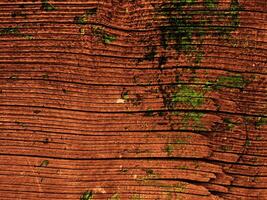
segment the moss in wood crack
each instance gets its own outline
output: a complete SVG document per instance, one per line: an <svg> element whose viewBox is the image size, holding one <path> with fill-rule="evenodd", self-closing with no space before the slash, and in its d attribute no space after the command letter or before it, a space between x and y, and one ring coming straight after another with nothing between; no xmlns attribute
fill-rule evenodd
<svg viewBox="0 0 267 200"><path fill-rule="evenodd" d="M188 142L182 139L178 139L174 142L177 144L188 144Z"/></svg>
<svg viewBox="0 0 267 200"><path fill-rule="evenodd" d="M145 170L147 175L153 175L154 173L153 169L147 169Z"/></svg>
<svg viewBox="0 0 267 200"><path fill-rule="evenodd" d="M89 16L94 15L96 15L98 9L95 7L93 8L88 8L85 13Z"/></svg>
<svg viewBox="0 0 267 200"><path fill-rule="evenodd" d="M121 93L121 99L128 100L129 98L129 90L126 90L125 87Z"/></svg>
<svg viewBox="0 0 267 200"><path fill-rule="evenodd" d="M248 137L245 142L245 145L243 146L247 147L251 146L251 141Z"/></svg>
<svg viewBox="0 0 267 200"><path fill-rule="evenodd" d="M130 170L126 168L122 168L120 171L123 173L126 173Z"/></svg>
<svg viewBox="0 0 267 200"><path fill-rule="evenodd" d="M26 124L22 122L18 121L15 121L16 124L22 127L26 127Z"/></svg>
<svg viewBox="0 0 267 200"><path fill-rule="evenodd" d="M97 8L90 8L88 9L84 12L85 13L79 16L75 16L74 19L74 23L78 25L86 25L88 21L88 17L90 17L96 14L97 12Z"/></svg>
<svg viewBox="0 0 267 200"><path fill-rule="evenodd" d="M149 108L145 111L144 116L151 117L153 116L154 112L151 108Z"/></svg>
<svg viewBox="0 0 267 200"><path fill-rule="evenodd" d="M231 119L227 118L224 118L223 121L227 126L227 130L231 130L235 127L235 123L233 123Z"/></svg>
<svg viewBox="0 0 267 200"><path fill-rule="evenodd" d="M19 35L20 33L20 31L18 27L17 26L15 27L1 28L0 31L0 35Z"/></svg>
<svg viewBox="0 0 267 200"><path fill-rule="evenodd" d="M166 151L168 156L171 156L174 150L174 146L171 144L167 144L165 148L165 152Z"/></svg>
<svg viewBox="0 0 267 200"><path fill-rule="evenodd" d="M44 79L48 79L49 77L48 73L46 73L42 75L43 80Z"/></svg>
<svg viewBox="0 0 267 200"><path fill-rule="evenodd" d="M156 47L154 46L150 47L148 47L149 51L149 52L145 54L143 60L147 60L150 61L154 60L154 58L156 54Z"/></svg>
<svg viewBox="0 0 267 200"><path fill-rule="evenodd" d="M91 191L86 191L81 195L80 200L92 200L93 198L93 192Z"/></svg>
<svg viewBox="0 0 267 200"><path fill-rule="evenodd" d="M18 17L22 17L26 18L27 16L27 14L22 12L23 11L17 10L16 10L12 12L11 15L13 18Z"/></svg>
<svg viewBox="0 0 267 200"><path fill-rule="evenodd" d="M218 0L204 0L204 5L209 9L213 9L217 8L218 4Z"/></svg>
<svg viewBox="0 0 267 200"><path fill-rule="evenodd" d="M69 92L67 90L63 88L62 91L65 95L66 94Z"/></svg>
<svg viewBox="0 0 267 200"><path fill-rule="evenodd" d="M143 200L143 198L141 194L133 194L131 198L131 200Z"/></svg>
<svg viewBox="0 0 267 200"><path fill-rule="evenodd" d="M77 16L75 16L74 19L74 23L78 25L83 25L87 24L87 15L83 14L85 15Z"/></svg>
<svg viewBox="0 0 267 200"><path fill-rule="evenodd" d="M193 61L196 65L197 64L201 63L202 59L203 59L204 53L203 51L199 51L199 53L198 51Z"/></svg>
<svg viewBox="0 0 267 200"><path fill-rule="evenodd" d="M52 11L56 10L56 7L49 2L49 0L42 0L41 3L42 1L41 9L45 11Z"/></svg>
<svg viewBox="0 0 267 200"><path fill-rule="evenodd" d="M108 44L109 44L116 40L116 36L108 34L104 34L102 40L103 43Z"/></svg>
<svg viewBox="0 0 267 200"><path fill-rule="evenodd" d="M232 150L232 147L227 145L221 145L219 148L220 150L224 152L228 152L228 151Z"/></svg>
<svg viewBox="0 0 267 200"><path fill-rule="evenodd" d="M260 141L264 139L262 136L256 136L255 140L256 138L256 141Z"/></svg>
<svg viewBox="0 0 267 200"><path fill-rule="evenodd" d="M49 161L47 160L43 160L41 164L40 163L40 167L47 167L49 163Z"/></svg>
<svg viewBox="0 0 267 200"><path fill-rule="evenodd" d="M107 199L110 200L120 200L120 197L118 193L116 193L112 195L111 198Z"/></svg>
<svg viewBox="0 0 267 200"><path fill-rule="evenodd" d="M267 117L258 117L257 121L255 123L256 128L259 128L260 126L267 125Z"/></svg>
<svg viewBox="0 0 267 200"><path fill-rule="evenodd" d="M182 166L178 166L177 169L182 170L187 170L188 168L188 166L184 165L180 165Z"/></svg>
<svg viewBox="0 0 267 200"><path fill-rule="evenodd" d="M174 192L181 193L185 192L187 184L185 183L178 183L180 184L176 184L174 187Z"/></svg>
<svg viewBox="0 0 267 200"><path fill-rule="evenodd" d="M104 27L98 26L94 26L96 25L92 26L92 30L93 36L94 36L100 39L103 44L109 44L115 41L116 40L116 36L111 34L107 33Z"/></svg>

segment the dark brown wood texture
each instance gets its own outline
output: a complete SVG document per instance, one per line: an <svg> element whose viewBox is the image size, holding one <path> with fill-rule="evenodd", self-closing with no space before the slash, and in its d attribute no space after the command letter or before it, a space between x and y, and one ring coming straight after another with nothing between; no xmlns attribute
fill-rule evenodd
<svg viewBox="0 0 267 200"><path fill-rule="evenodd" d="M199 63L188 59L192 53L186 55L171 48L163 48L161 42L161 32L159 28L168 23L164 15L156 14L157 7L165 3L160 1L138 0L112 0L94 1L76 0L33 1L0 0L0 185L0 200L21 199L25 200L42 199L80 199L82 194L92 192L92 199L128 200L185 200L207 200L211 199L244 200L267 200L267 109L266 80L267 4L265 0L238 1L243 9L239 13L239 26L227 37L207 35L198 45L203 49ZM219 0L220 9L229 8L231 0ZM169 41L170 45L176 41Z"/></svg>

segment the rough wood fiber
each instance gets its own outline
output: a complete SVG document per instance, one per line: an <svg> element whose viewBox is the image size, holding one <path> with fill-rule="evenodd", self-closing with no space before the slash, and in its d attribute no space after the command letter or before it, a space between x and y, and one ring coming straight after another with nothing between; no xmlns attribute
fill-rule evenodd
<svg viewBox="0 0 267 200"><path fill-rule="evenodd" d="M27 200L52 199L151 200L257 200L267 199L267 87L267 47L267 3L263 0L201 0L167 1L145 0L113 0L93 1L77 0L59 1L0 0L0 200L23 199ZM87 198L82 196L88 190Z"/></svg>

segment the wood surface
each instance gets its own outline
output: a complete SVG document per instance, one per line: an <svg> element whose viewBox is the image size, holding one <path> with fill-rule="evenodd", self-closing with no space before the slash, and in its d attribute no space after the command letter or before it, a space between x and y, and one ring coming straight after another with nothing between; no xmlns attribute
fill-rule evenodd
<svg viewBox="0 0 267 200"><path fill-rule="evenodd" d="M207 29L206 34L200 41L198 35L192 35L192 52L186 53L177 50L175 40L169 40L167 49L162 46L162 28L170 26L167 15L157 12L161 6L170 7L179 1L133 0L104 0L100 1L70 0L39 1L35 0L0 0L0 200L59 200L74 199L129 200L261 200L267 199L267 19L267 2L263 0L232 0L243 8L238 11L238 26L222 37L211 33L220 29ZM185 13L192 9L208 11L204 16L212 15L213 9L226 10L230 8L231 0L221 0L215 9L212 4L203 8L203 2L217 2L198 0L194 1L186 0ZM228 14L236 11L232 8L221 21L213 18L215 26L227 27ZM193 21L198 19L198 14L195 14ZM200 54L194 54L200 49Z"/></svg>

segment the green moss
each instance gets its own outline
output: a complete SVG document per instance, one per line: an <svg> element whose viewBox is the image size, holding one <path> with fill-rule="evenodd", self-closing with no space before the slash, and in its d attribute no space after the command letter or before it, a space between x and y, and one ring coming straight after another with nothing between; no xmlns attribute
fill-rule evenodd
<svg viewBox="0 0 267 200"><path fill-rule="evenodd" d="M74 23L78 25L86 25L88 20L87 17L87 15L82 15L80 16L75 16L74 19Z"/></svg>
<svg viewBox="0 0 267 200"><path fill-rule="evenodd" d="M195 123L199 125L201 125L201 119L204 115L204 113L200 112L189 112L185 114L183 120L183 122L188 123L189 121L193 121Z"/></svg>
<svg viewBox="0 0 267 200"><path fill-rule="evenodd" d="M145 54L143 59L146 60L150 61L154 60L154 58L156 54L156 47L152 46L154 47L148 48L150 49L148 53Z"/></svg>
<svg viewBox="0 0 267 200"><path fill-rule="evenodd" d="M267 125L267 117L259 117L256 122L255 124L257 128L264 125Z"/></svg>
<svg viewBox="0 0 267 200"><path fill-rule="evenodd" d="M41 9L45 10L46 11L52 11L56 10L56 7L54 6L50 3L49 2L48 0L42 0L41 3L42 1Z"/></svg>
<svg viewBox="0 0 267 200"><path fill-rule="evenodd" d="M102 38L102 42L106 44L109 44L116 40L116 36L108 34L104 34Z"/></svg>
<svg viewBox="0 0 267 200"><path fill-rule="evenodd" d="M154 173L153 169L146 169L146 174L149 175L153 175Z"/></svg>
<svg viewBox="0 0 267 200"><path fill-rule="evenodd" d="M264 140L263 139L263 137L261 136L256 136L255 140L256 139L258 141Z"/></svg>
<svg viewBox="0 0 267 200"><path fill-rule="evenodd" d="M197 64L201 63L202 60L204 55L204 52L201 51L199 52L195 55L194 63Z"/></svg>
<svg viewBox="0 0 267 200"><path fill-rule="evenodd" d="M181 193L185 192L186 188L186 183L178 183L180 184L176 184L174 188L174 191L177 193Z"/></svg>
<svg viewBox="0 0 267 200"><path fill-rule="evenodd" d="M188 144L188 142L187 141L180 139L178 139L174 142L177 144Z"/></svg>
<svg viewBox="0 0 267 200"><path fill-rule="evenodd" d="M78 25L86 25L88 21L88 17L92 17L91 16L96 14L97 10L97 8L90 8L86 10L85 13L79 16L75 16L74 19L74 23Z"/></svg>
<svg viewBox="0 0 267 200"><path fill-rule="evenodd" d="M248 81L244 79L244 77L239 74L238 75L230 76L219 76L215 85L215 89L219 89L223 87L233 88L237 88L242 89L248 84Z"/></svg>
<svg viewBox="0 0 267 200"><path fill-rule="evenodd" d="M47 160L43 160L41 164L40 163L40 167L47 167L49 163L49 161Z"/></svg>
<svg viewBox="0 0 267 200"><path fill-rule="evenodd" d="M153 116L154 111L150 108L148 108L145 112L144 116L150 117Z"/></svg>
<svg viewBox="0 0 267 200"><path fill-rule="evenodd" d="M222 145L218 148L222 151L225 152L232 150L232 147L231 147L227 145Z"/></svg>
<svg viewBox="0 0 267 200"><path fill-rule="evenodd" d="M142 195L138 194L133 194L131 198L131 200L142 200L142 198L143 200Z"/></svg>
<svg viewBox="0 0 267 200"><path fill-rule="evenodd" d="M204 5L209 9L213 9L217 8L218 4L218 0L204 0Z"/></svg>
<svg viewBox="0 0 267 200"><path fill-rule="evenodd" d="M235 126L235 125L232 121L232 120L228 118L224 118L223 121L223 122L227 124L227 128L228 130L232 130Z"/></svg>
<svg viewBox="0 0 267 200"><path fill-rule="evenodd" d="M187 170L188 168L188 166L182 165L183 166L178 166L177 169L182 170Z"/></svg>
<svg viewBox="0 0 267 200"><path fill-rule="evenodd" d="M23 37L27 40L33 40L34 38L34 36L30 35L26 35Z"/></svg>
<svg viewBox="0 0 267 200"><path fill-rule="evenodd" d="M239 26L239 12L242 10L238 0L232 0L228 9L218 9L219 1L217 0L203 0L201 3L194 0L174 0L171 2L167 2L162 5L160 9L158 9L159 15L162 15L169 21L158 27L161 33L161 44L163 48L167 49L167 47L173 48L180 54L184 54L191 58L192 56L196 58L192 62L200 63L204 54L203 48L201 44L203 43L207 35L223 37L228 36ZM208 9L203 9L203 6ZM172 43L172 45L168 44Z"/></svg>
<svg viewBox="0 0 267 200"><path fill-rule="evenodd" d="M112 35L106 32L105 28L100 26L92 26L92 31L93 35L99 38L100 40L101 38L102 43L105 44L109 44L116 40L116 36L114 35Z"/></svg>
<svg viewBox="0 0 267 200"><path fill-rule="evenodd" d="M92 200L93 198L93 192L91 191L86 191L81 195L80 200Z"/></svg>
<svg viewBox="0 0 267 200"><path fill-rule="evenodd" d="M165 148L166 153L167 151L168 156L171 156L174 150L174 146L171 144L167 144Z"/></svg>
<svg viewBox="0 0 267 200"><path fill-rule="evenodd" d="M20 33L19 29L16 25L16 27L2 28L0 30L0 35L19 35Z"/></svg>
<svg viewBox="0 0 267 200"><path fill-rule="evenodd" d="M173 94L172 98L172 102L185 104L190 105L194 107L197 107L203 104L204 102L204 96L203 92L199 92L195 90L191 87L183 85L183 86L180 87L177 92Z"/></svg>
<svg viewBox="0 0 267 200"><path fill-rule="evenodd" d="M90 8L86 10L85 14L89 16L94 15L96 14L98 9L96 7L94 8Z"/></svg>
<svg viewBox="0 0 267 200"><path fill-rule="evenodd" d="M251 142L250 139L247 138L245 142L245 146L247 147L251 146Z"/></svg>

